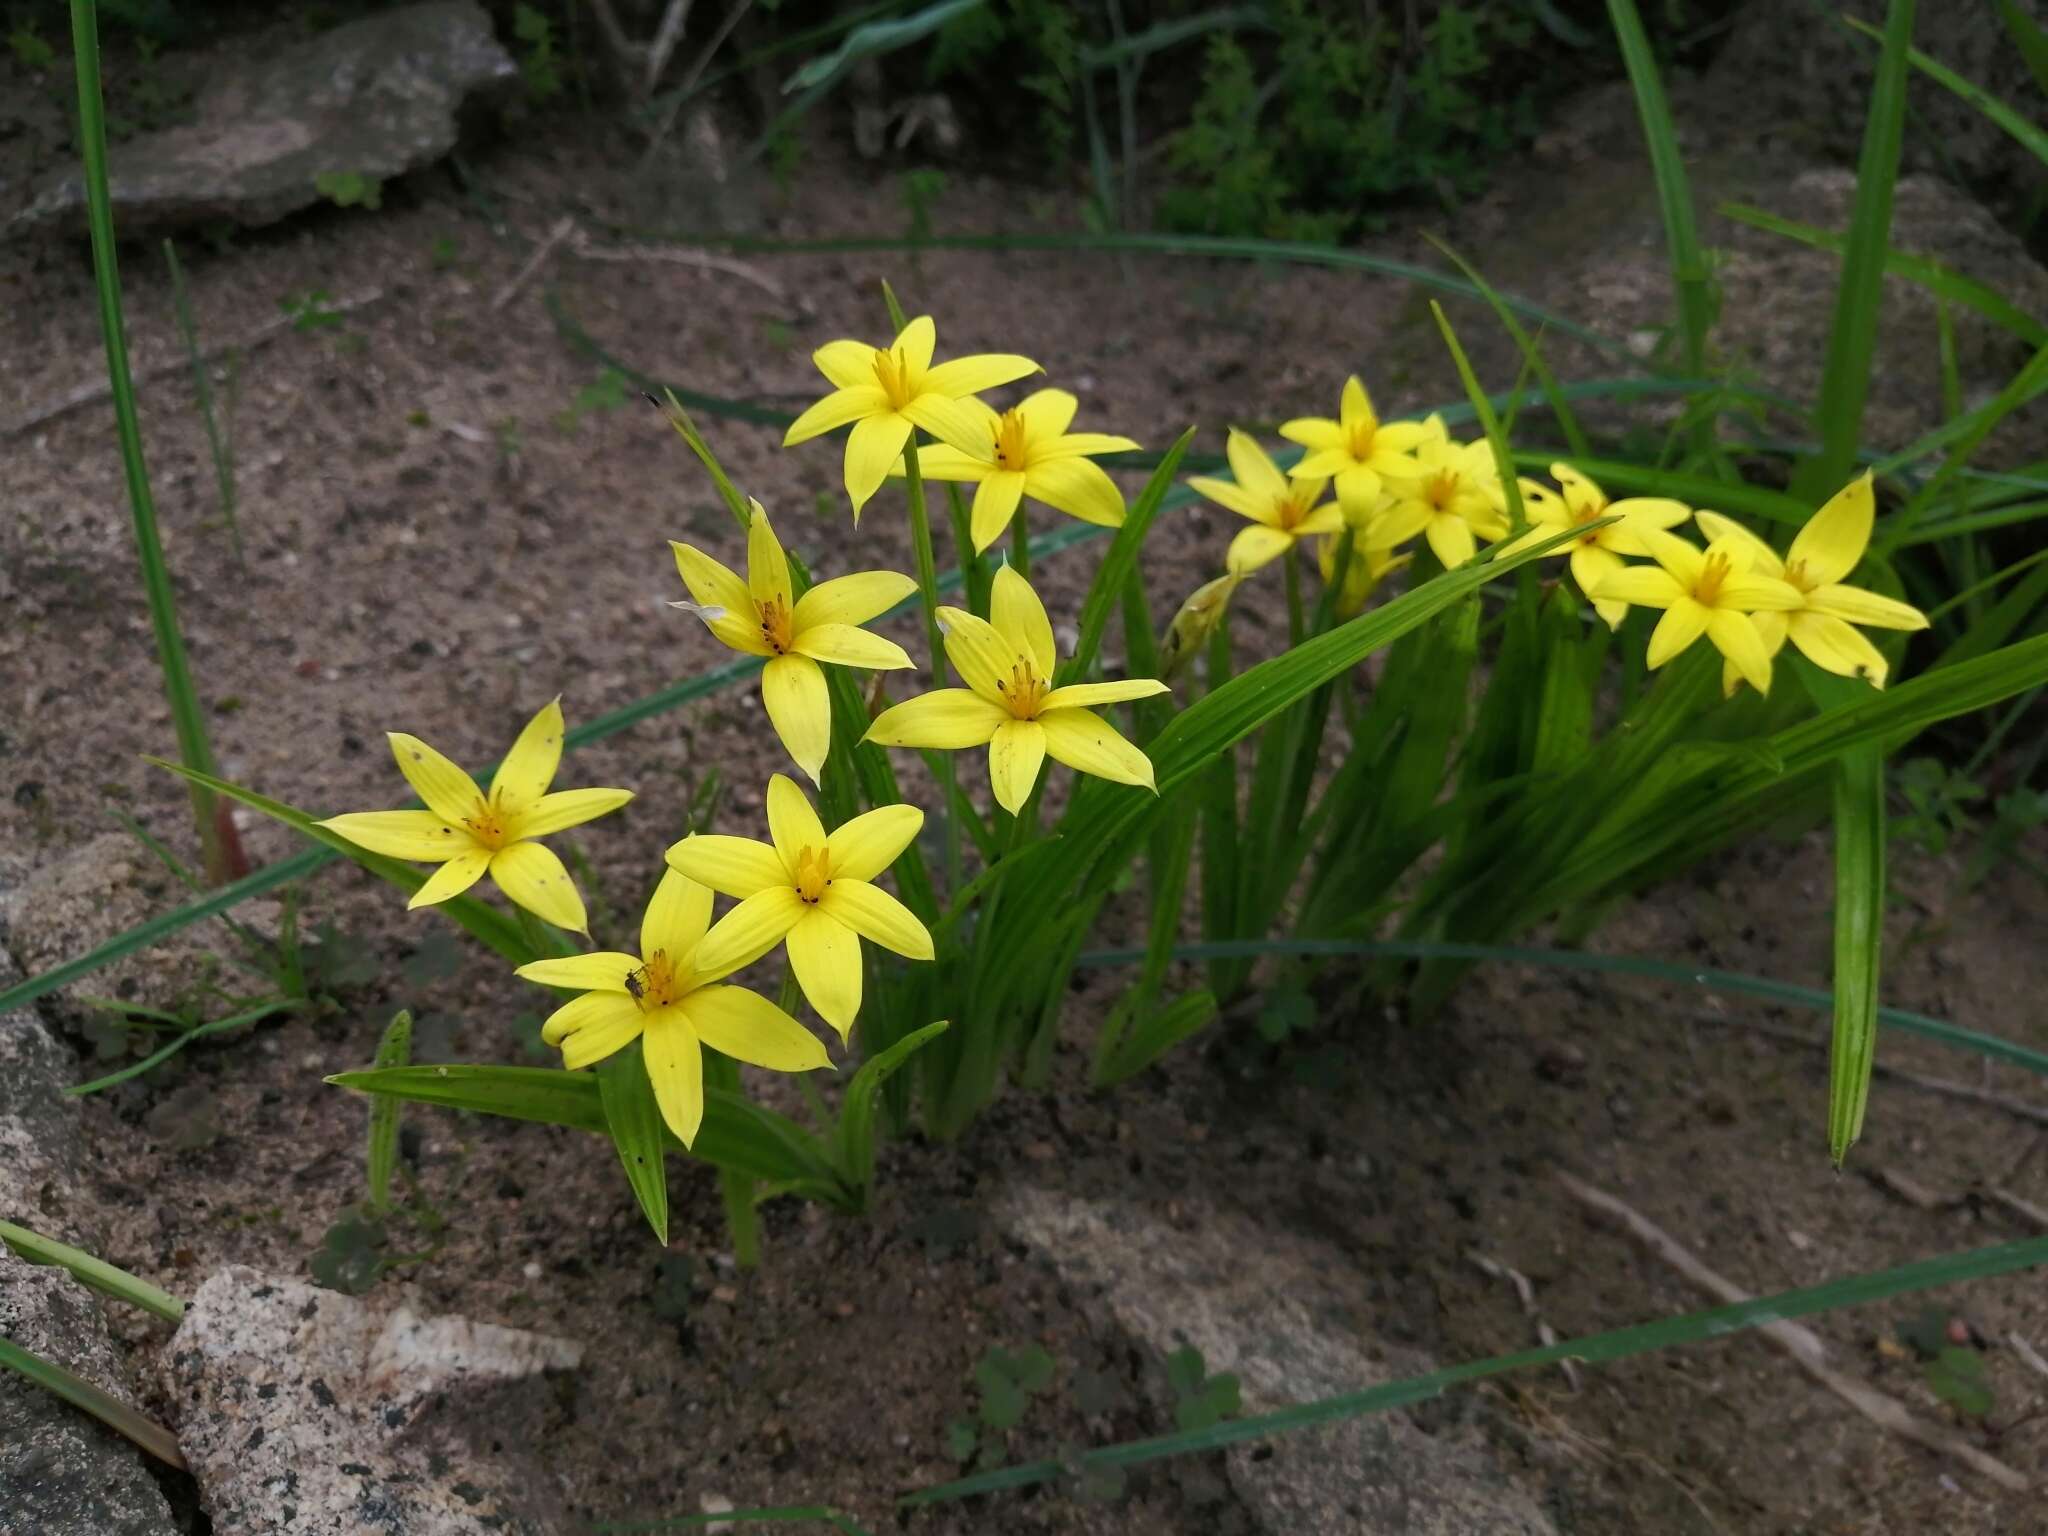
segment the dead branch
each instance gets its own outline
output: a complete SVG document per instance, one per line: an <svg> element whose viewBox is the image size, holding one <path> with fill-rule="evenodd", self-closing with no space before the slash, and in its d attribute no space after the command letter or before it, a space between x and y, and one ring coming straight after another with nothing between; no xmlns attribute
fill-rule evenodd
<svg viewBox="0 0 2048 1536"><path fill-rule="evenodd" d="M2048 1378L2048 1361L2032 1344L2016 1331L2008 1333L2007 1341L2019 1358L2031 1368L2043 1376Z"/></svg>
<svg viewBox="0 0 2048 1536"><path fill-rule="evenodd" d="M507 307L534 278L558 248L576 233L574 219L564 216L556 221L546 236L512 278L490 302L489 309L495 313Z"/></svg>
<svg viewBox="0 0 2048 1536"><path fill-rule="evenodd" d="M1558 1343L1558 1335L1543 1317L1536 1304L1533 1284L1523 1272L1473 1250L1467 1250L1466 1255L1469 1261L1490 1277L1508 1281L1515 1291L1524 1315L1532 1321L1540 1345L1550 1347ZM1558 1362L1571 1390L1576 1393L1581 1385L1576 1362L1565 1359Z"/></svg>
<svg viewBox="0 0 2048 1536"><path fill-rule="evenodd" d="M1902 1403L1826 1364L1826 1349L1818 1335L1801 1325L1781 1320L1759 1325L1758 1332L1788 1354L1806 1373L1882 1429L1959 1461L2011 1491L2027 1491L2030 1485L2025 1475L1945 1429L1915 1417ZM1639 1244L1701 1290L1725 1303L1734 1304L1752 1300L1750 1295L1717 1273L1669 1234L1620 1200L1560 1170L1556 1177L1569 1195L1584 1207L1620 1223Z"/></svg>
<svg viewBox="0 0 2048 1536"><path fill-rule="evenodd" d="M591 243L587 234L579 233L570 242L570 250L581 259L605 262L641 262L669 264L722 273L742 280L766 293L783 305L790 305L789 293L778 282L757 268L736 259L695 248L678 246L654 246L602 247Z"/></svg>

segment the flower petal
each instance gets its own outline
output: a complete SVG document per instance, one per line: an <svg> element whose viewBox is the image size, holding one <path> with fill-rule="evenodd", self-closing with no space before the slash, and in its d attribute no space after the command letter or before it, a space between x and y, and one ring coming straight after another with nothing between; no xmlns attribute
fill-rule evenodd
<svg viewBox="0 0 2048 1536"><path fill-rule="evenodd" d="M912 424L906 416L891 409L859 419L847 439L843 469L844 481L857 520L860 511L884 482L892 465L899 459L912 430Z"/></svg>
<svg viewBox="0 0 2048 1536"><path fill-rule="evenodd" d="M870 882L888 868L914 840L924 824L925 813L916 806L901 804L878 807L846 821L827 835L832 877Z"/></svg>
<svg viewBox="0 0 2048 1536"><path fill-rule="evenodd" d="M1596 544L1588 544L1580 540L1569 545L1569 562L1571 573L1581 592L1589 597L1611 576L1627 568L1618 554Z"/></svg>
<svg viewBox="0 0 2048 1536"><path fill-rule="evenodd" d="M901 414L946 445L972 453L987 447L989 439L985 413L987 408L977 401L961 400L937 392L927 391L914 397L902 409Z"/></svg>
<svg viewBox="0 0 2048 1536"><path fill-rule="evenodd" d="M1803 564L1809 585L1830 585L1843 581L1864 557L1874 521L1874 493L1871 473L1867 472L1851 482L1826 502L1796 535L1787 554L1787 565Z"/></svg>
<svg viewBox="0 0 2048 1536"><path fill-rule="evenodd" d="M943 606L936 611L945 635L946 655L964 682L979 694L990 699L997 698L999 687L1006 688L1016 661L1023 651L986 621L963 609Z"/></svg>
<svg viewBox="0 0 2048 1536"><path fill-rule="evenodd" d="M866 881L836 879L825 891L817 909L840 922L855 933L897 954L916 960L933 960L935 952L931 934L909 909L889 893Z"/></svg>
<svg viewBox="0 0 2048 1536"><path fill-rule="evenodd" d="M815 782L819 779L830 745L830 702L826 680L817 662L802 654L773 657L762 671L762 698L771 723L789 755Z"/></svg>
<svg viewBox="0 0 2048 1536"><path fill-rule="evenodd" d="M998 540L1010 525L1027 485L1027 476L1023 471L997 470L988 474L979 485L972 503L970 523L971 536L977 554L983 552Z"/></svg>
<svg viewBox="0 0 2048 1536"><path fill-rule="evenodd" d="M1669 609L1682 601L1690 601L1689 595L1672 574L1659 566L1639 565L1622 567L1613 571L1585 594L1588 598L1597 602L1615 602L1650 608Z"/></svg>
<svg viewBox="0 0 2048 1536"><path fill-rule="evenodd" d="M1205 498L1255 522L1271 524L1276 514L1269 499L1257 497L1233 482L1205 476L1192 476L1186 481L1187 485Z"/></svg>
<svg viewBox="0 0 2048 1536"><path fill-rule="evenodd" d="M1865 636L1838 617L1820 612L1800 612L1790 616L1789 637L1801 652L1818 666L1838 675L1863 678L1876 687L1883 687L1888 673L1888 663Z"/></svg>
<svg viewBox="0 0 2048 1536"><path fill-rule="evenodd" d="M575 1062L579 1068L614 1052L635 1037L644 1026L644 1018L637 1004L621 990L587 992L556 1009L542 1025L541 1038L545 1044L563 1049L566 1057L573 1049ZM579 1045L580 1037L589 1032L595 1038Z"/></svg>
<svg viewBox="0 0 2048 1536"><path fill-rule="evenodd" d="M1253 496L1271 499L1284 499L1289 493L1287 477L1282 474L1265 451L1252 436L1232 427L1227 435L1226 454L1235 482Z"/></svg>
<svg viewBox="0 0 2048 1536"><path fill-rule="evenodd" d="M618 809L634 798L634 791L616 788L586 788L545 794L517 819L515 836L527 839L537 839L588 822Z"/></svg>
<svg viewBox="0 0 2048 1536"><path fill-rule="evenodd" d="M1053 631L1043 604L1027 580L1012 567L1006 564L994 574L991 597L991 625L1017 654L1030 656L1041 677L1049 679L1056 668L1057 660Z"/></svg>
<svg viewBox="0 0 2048 1536"><path fill-rule="evenodd" d="M830 1066L830 1057L817 1037L769 1000L746 987L715 985L693 990L680 1004L703 1044L741 1062L771 1070L795 1073Z"/></svg>
<svg viewBox="0 0 2048 1536"><path fill-rule="evenodd" d="M1689 597L1681 597L1669 606L1653 631L1647 651L1647 666L1651 669L1659 668L1694 643L1707 629L1709 619L1713 612Z"/></svg>
<svg viewBox="0 0 2048 1536"><path fill-rule="evenodd" d="M1164 682L1151 679L1131 679L1067 685L1050 691L1040 705L1042 710L1069 708L1090 708L1164 694L1170 691Z"/></svg>
<svg viewBox="0 0 2048 1536"><path fill-rule="evenodd" d="M1646 552L1688 592L1697 586L1705 566L1705 555L1700 549L1675 535L1645 526L1634 530ZM1733 541L1728 541L1723 548L1735 548Z"/></svg>
<svg viewBox="0 0 2048 1536"><path fill-rule="evenodd" d="M855 387L841 388L824 397L801 413L786 431L782 446L789 447L804 442L851 423L892 412L888 397L878 385L871 383Z"/></svg>
<svg viewBox="0 0 2048 1536"><path fill-rule="evenodd" d="M515 904L556 926L572 932L587 932L588 922L584 904L566 867L554 852L539 842L521 841L503 846L491 859L488 872L501 891Z"/></svg>
<svg viewBox="0 0 2048 1536"><path fill-rule="evenodd" d="M1340 420L1347 429L1361 421L1377 421L1370 397L1360 377L1354 374L1347 378L1340 395Z"/></svg>
<svg viewBox="0 0 2048 1536"><path fill-rule="evenodd" d="M850 624L813 624L796 635L792 643L792 652L819 662L875 670L912 669L915 663L899 644Z"/></svg>
<svg viewBox="0 0 2048 1536"><path fill-rule="evenodd" d="M496 770L491 783L490 798L499 811L515 815L541 798L546 792L557 771L561 754L564 722L558 696L543 707L524 728Z"/></svg>
<svg viewBox="0 0 2048 1536"><path fill-rule="evenodd" d="M448 822L429 810L400 810L383 812L349 813L326 819L316 824L371 852L399 859L439 863L478 846L468 829Z"/></svg>
<svg viewBox="0 0 2048 1536"><path fill-rule="evenodd" d="M802 992L821 1017L845 1039L856 1020L862 997L862 967L858 938L852 930L818 908L808 909L787 935L786 946L792 971Z"/></svg>
<svg viewBox="0 0 2048 1536"><path fill-rule="evenodd" d="M921 376L931 367L931 360L935 350L935 325L930 315L920 315L909 320L893 340L891 349L899 349L903 352L913 378Z"/></svg>
<svg viewBox="0 0 2048 1536"><path fill-rule="evenodd" d="M789 569L786 555L761 504L757 500L749 502L752 513L748 530L749 591L756 604L764 609L777 601L786 609L793 606Z"/></svg>
<svg viewBox="0 0 2048 1536"><path fill-rule="evenodd" d="M404 777L430 811L457 826L477 815L483 804L483 793L465 771L421 739L405 733L386 733L395 759Z"/></svg>
<svg viewBox="0 0 2048 1536"><path fill-rule="evenodd" d="M1102 468L1086 458L1070 457L1035 462L1024 476L1024 492L1038 501L1085 522L1099 526L1119 527L1127 513L1123 494Z"/></svg>
<svg viewBox="0 0 2048 1536"><path fill-rule="evenodd" d="M811 910L792 886L785 883L764 888L736 904L709 930L695 952L692 972L700 978L717 979L748 966L774 949Z"/></svg>
<svg viewBox="0 0 2048 1536"><path fill-rule="evenodd" d="M1347 445L1310 451L1288 471L1293 478L1327 478L1362 467Z"/></svg>
<svg viewBox="0 0 2048 1536"><path fill-rule="evenodd" d="M1432 517L1425 528L1425 538L1447 572L1468 562L1476 555L1477 547L1471 526L1464 518L1449 514Z"/></svg>
<svg viewBox="0 0 2048 1536"><path fill-rule="evenodd" d="M808 797L789 777L779 773L771 776L766 795L766 811L774 850L782 861L790 883L794 883L803 853L806 849L822 850L828 846L828 836Z"/></svg>
<svg viewBox="0 0 2048 1536"><path fill-rule="evenodd" d="M1348 524L1346 516L1339 503L1330 502L1314 508L1298 519L1290 530L1297 539L1314 535L1328 535L1341 533Z"/></svg>
<svg viewBox="0 0 2048 1536"><path fill-rule="evenodd" d="M1765 610L1791 611L1805 606L1806 598L1788 583L1767 576L1752 574L1736 574L1724 579L1719 593L1720 605L1746 612Z"/></svg>
<svg viewBox="0 0 2048 1536"><path fill-rule="evenodd" d="M1046 752L1046 734L1037 720L1012 720L999 726L991 737L987 748L991 786L998 804L1013 815L1020 813L1036 784Z"/></svg>
<svg viewBox="0 0 2048 1536"><path fill-rule="evenodd" d="M659 1108L669 1129L687 1149L692 1145L702 1121L704 1106L702 1048L684 1010L672 1007L663 1009L646 1020L643 1060Z"/></svg>
<svg viewBox="0 0 2048 1536"><path fill-rule="evenodd" d="M640 929L640 946L643 957L652 958L658 951L666 955L673 966L681 966L699 946L709 925L712 908L712 890L672 869L666 869L644 911Z"/></svg>
<svg viewBox="0 0 2048 1536"><path fill-rule="evenodd" d="M625 979L643 966L641 957L619 952L593 952L576 956L542 959L518 967L513 974L523 979L545 986L566 988L587 992L626 993Z"/></svg>
<svg viewBox="0 0 2048 1536"><path fill-rule="evenodd" d="M1325 418L1297 418L1286 421L1279 426L1278 433L1281 437L1301 445L1313 452L1340 449L1347 443L1347 436L1340 422Z"/></svg>
<svg viewBox="0 0 2048 1536"><path fill-rule="evenodd" d="M815 350L812 355L814 363L829 382L839 389L851 389L876 386L877 380L875 365L877 348L856 340L842 339L829 342Z"/></svg>
<svg viewBox="0 0 2048 1536"><path fill-rule="evenodd" d="M1071 392L1055 388L1042 388L1025 397L1015 408L1027 426L1027 441L1035 445L1042 441L1048 443L1065 435L1078 409L1078 400Z"/></svg>
<svg viewBox="0 0 2048 1536"><path fill-rule="evenodd" d="M1384 487L1379 474L1371 468L1354 465L1339 470L1334 477L1338 503L1346 519L1357 525L1369 519L1376 509ZM1297 478L1309 478L1300 475L1300 466L1296 468Z"/></svg>
<svg viewBox="0 0 2048 1536"><path fill-rule="evenodd" d="M1049 755L1076 770L1113 781L1151 789L1155 787L1154 769L1147 755L1124 739L1106 720L1086 709L1057 709L1040 715Z"/></svg>
<svg viewBox="0 0 2048 1536"><path fill-rule="evenodd" d="M967 453L942 443L921 445L918 454L920 475L923 479L962 482L976 482L998 472L998 466L985 456ZM892 478L907 476L907 468L900 460L890 471Z"/></svg>
<svg viewBox="0 0 2048 1536"><path fill-rule="evenodd" d="M793 625L799 633L810 625L831 623L859 625L868 623L918 590L915 579L902 573L878 570L854 573L820 582L798 599L792 613Z"/></svg>
<svg viewBox="0 0 2048 1536"><path fill-rule="evenodd" d="M759 616L747 583L730 569L691 545L670 541L680 576L690 594L697 614L717 638L728 647L751 654L766 655L771 653L761 634Z"/></svg>
<svg viewBox="0 0 2048 1536"><path fill-rule="evenodd" d="M466 891L488 872L493 858L492 850L479 845L473 845L442 863L407 902L408 910L436 904Z"/></svg>
<svg viewBox="0 0 2048 1536"><path fill-rule="evenodd" d="M1772 665L1756 626L1746 614L1717 609L1710 613L1706 631L1710 641L1758 693L1767 695L1771 685Z"/></svg>
<svg viewBox="0 0 2048 1536"><path fill-rule="evenodd" d="M1886 629L1915 630L1927 628L1929 621L1924 613L1906 603L1852 586L1835 584L1823 586L1807 594L1806 606L1814 611L1853 623Z"/></svg>
<svg viewBox="0 0 2048 1536"><path fill-rule="evenodd" d="M975 354L953 359L930 369L923 377L922 389L954 399L970 396L1043 371L1034 360L1015 354Z"/></svg>
<svg viewBox="0 0 2048 1536"><path fill-rule="evenodd" d="M792 879L780 856L770 844L743 837L712 834L693 834L671 845L665 855L667 867L712 890L742 900L766 888L787 885Z"/></svg>
<svg viewBox="0 0 2048 1536"><path fill-rule="evenodd" d="M985 744L999 725L1013 718L1005 708L966 688L946 688L932 691L890 707L874 720L862 739L886 746L957 750Z"/></svg>
<svg viewBox="0 0 2048 1536"><path fill-rule="evenodd" d="M1293 547L1295 540L1292 533L1254 523L1240 530L1226 552L1226 569L1232 573L1249 574L1272 562Z"/></svg>
<svg viewBox="0 0 2048 1536"><path fill-rule="evenodd" d="M1049 459L1140 451L1143 446L1131 438L1120 435L1096 433L1069 433L1040 445L1034 444L1031 450L1033 463Z"/></svg>

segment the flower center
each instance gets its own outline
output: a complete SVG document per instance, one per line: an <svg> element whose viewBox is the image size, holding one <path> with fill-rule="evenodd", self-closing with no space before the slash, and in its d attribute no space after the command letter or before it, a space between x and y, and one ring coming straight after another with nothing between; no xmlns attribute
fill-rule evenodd
<svg viewBox="0 0 2048 1536"><path fill-rule="evenodd" d="M892 347L885 349L878 349L874 361L874 371L879 385L887 397L893 409L900 410L914 397L912 367L902 348Z"/></svg>
<svg viewBox="0 0 2048 1536"><path fill-rule="evenodd" d="M1016 658L1008 680L998 679L997 688L1002 700L1015 719L1030 720L1036 718L1043 700L1050 690L1048 682L1037 674L1034 664L1029 658L1021 655Z"/></svg>
<svg viewBox="0 0 2048 1536"><path fill-rule="evenodd" d="M1807 571L1804 559L1796 559L1788 562L1786 566L1783 579L1803 594L1811 593L1821 584Z"/></svg>
<svg viewBox="0 0 2048 1536"><path fill-rule="evenodd" d="M481 844L495 851L511 839L508 819L497 804L494 791L491 796L479 799L471 815L463 818L463 824Z"/></svg>
<svg viewBox="0 0 2048 1536"><path fill-rule="evenodd" d="M1426 498L1439 513L1446 510L1458 492L1460 479L1454 470L1441 470L1427 483Z"/></svg>
<svg viewBox="0 0 2048 1536"><path fill-rule="evenodd" d="M677 1001L685 992L684 978L679 972L664 949L656 949L652 955L645 957L643 965L626 973L624 985L643 1013L652 1013Z"/></svg>
<svg viewBox="0 0 2048 1536"><path fill-rule="evenodd" d="M1363 462L1372 456L1378 425L1376 419L1369 415L1352 422L1348 427L1349 451L1353 459Z"/></svg>
<svg viewBox="0 0 2048 1536"><path fill-rule="evenodd" d="M1712 607L1716 604L1724 584L1732 572L1731 564L1727 556L1721 553L1709 553L1705 558L1702 570L1694 589L1693 595L1702 605Z"/></svg>
<svg viewBox="0 0 2048 1536"><path fill-rule="evenodd" d="M1027 468L1029 432L1021 411L1014 408L1002 413L994 430L993 452L996 464L1001 469L1009 471L1021 471Z"/></svg>
<svg viewBox="0 0 2048 1536"><path fill-rule="evenodd" d="M820 901L825 890L831 883L829 847L814 849L807 846L799 853L796 870L796 889L803 902L814 905Z"/></svg>
<svg viewBox="0 0 2048 1536"><path fill-rule="evenodd" d="M790 609L779 596L764 603L757 603L762 639L777 656L788 653L793 637L793 623Z"/></svg>

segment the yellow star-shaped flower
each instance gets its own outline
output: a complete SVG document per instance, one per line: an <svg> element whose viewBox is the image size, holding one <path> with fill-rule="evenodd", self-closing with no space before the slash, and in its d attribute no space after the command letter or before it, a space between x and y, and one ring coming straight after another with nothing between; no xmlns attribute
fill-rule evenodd
<svg viewBox="0 0 2048 1536"><path fill-rule="evenodd" d="M1714 540L1704 551L1671 533L1643 524L1637 531L1655 566L1627 566L1604 577L1588 596L1593 602L1613 601L1665 610L1648 643L1647 666L1654 671L1685 650L1703 634L1759 693L1769 693L1772 659L1752 614L1800 607L1800 594L1783 580L1753 571L1755 556L1747 541L1725 536Z"/></svg>
<svg viewBox="0 0 2048 1536"><path fill-rule="evenodd" d="M1410 458L1416 447L1433 437L1429 425L1410 422L1381 423L1360 377L1348 377L1341 393L1339 418L1298 418L1282 424L1279 434L1309 450L1290 472L1299 478L1335 480L1336 492L1346 517L1358 525L1372 514L1384 477L1415 474ZM1435 435L1442 436L1442 423L1435 422Z"/></svg>
<svg viewBox="0 0 2048 1536"><path fill-rule="evenodd" d="M1624 568L1623 556L1648 557L1638 530L1645 527L1668 531L1686 521L1693 513L1684 503L1666 498L1628 498L1611 502L1596 482L1562 461L1550 466L1562 494L1527 478L1518 480L1529 530L1500 549L1501 558L1522 547L1615 515L1625 520L1587 531L1563 547L1551 550L1551 556L1568 554L1573 578L1588 597L1609 575ZM1612 630L1624 620L1628 604L1615 600L1594 601L1594 609ZM1496 476L1494 484L1498 508L1506 509Z"/></svg>
<svg viewBox="0 0 2048 1536"><path fill-rule="evenodd" d="M1055 388L1037 391L1000 415L978 401L967 402L984 419L982 444L972 452L944 445L920 452L920 471L930 479L978 483L971 510L971 534L977 554L999 539L1025 496L1086 522L1107 527L1121 526L1126 511L1123 496L1109 476L1086 456L1138 449L1140 445L1129 438L1105 434L1067 432L1079 404L1072 394Z"/></svg>
<svg viewBox="0 0 2048 1536"><path fill-rule="evenodd" d="M1234 537L1225 557L1228 571L1248 575L1286 554L1301 538L1340 531L1345 518L1337 503L1322 502L1328 480L1284 475L1255 439L1235 428L1227 436L1226 453L1235 479L1230 481L1200 476L1188 478L1188 485L1204 497L1252 521Z"/></svg>

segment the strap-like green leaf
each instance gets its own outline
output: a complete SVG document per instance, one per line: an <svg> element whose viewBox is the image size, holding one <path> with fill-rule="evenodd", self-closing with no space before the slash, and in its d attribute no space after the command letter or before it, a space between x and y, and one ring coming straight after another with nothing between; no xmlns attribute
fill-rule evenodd
<svg viewBox="0 0 2048 1536"><path fill-rule="evenodd" d="M666 1127L642 1058L642 1044L637 1040L596 1065L602 1112L629 1184L658 1241L665 1246L668 1240L669 1202L665 1167Z"/></svg>
<svg viewBox="0 0 2048 1536"><path fill-rule="evenodd" d="M367 1192L370 1205L380 1209L388 1204L391 1181L397 1165L401 1099L379 1094L370 1101L367 1149ZM377 1070L392 1070L410 1065L413 1023L410 1010L401 1010L392 1018L383 1035L373 1062Z"/></svg>

